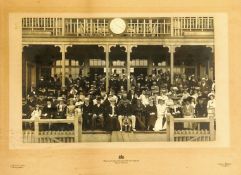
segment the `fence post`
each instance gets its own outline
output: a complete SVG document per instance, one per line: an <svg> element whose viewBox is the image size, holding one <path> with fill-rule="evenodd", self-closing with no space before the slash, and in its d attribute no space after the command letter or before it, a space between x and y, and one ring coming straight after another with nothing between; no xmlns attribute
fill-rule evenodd
<svg viewBox="0 0 241 175"><path fill-rule="evenodd" d="M74 136L75 142L78 142L79 140L79 132L78 134L79 130L79 115L75 115L74 118Z"/></svg>
<svg viewBox="0 0 241 175"><path fill-rule="evenodd" d="M170 141L174 141L174 119L172 115L171 114L167 114L167 140Z"/></svg>
<svg viewBox="0 0 241 175"><path fill-rule="evenodd" d="M215 140L215 131L214 124L215 126L214 119L214 110L212 109L208 109L208 114L210 121L209 125L210 131L210 140L213 141Z"/></svg>
<svg viewBox="0 0 241 175"><path fill-rule="evenodd" d="M39 140L38 136L39 138L39 118L37 117L35 117L34 122L34 139L35 143L36 143L40 142L37 140Z"/></svg>
<svg viewBox="0 0 241 175"><path fill-rule="evenodd" d="M78 126L79 132L78 130L79 136L79 142L83 141L82 140L82 121L83 123L82 113L80 113L79 117L79 121L78 125L80 126Z"/></svg>

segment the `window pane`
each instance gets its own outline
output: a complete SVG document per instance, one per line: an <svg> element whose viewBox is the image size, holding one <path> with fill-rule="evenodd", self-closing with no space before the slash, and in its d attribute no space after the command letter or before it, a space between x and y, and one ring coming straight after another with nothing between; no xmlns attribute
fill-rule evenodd
<svg viewBox="0 0 241 175"><path fill-rule="evenodd" d="M71 66L75 66L76 65L76 61L75 60L71 60Z"/></svg>
<svg viewBox="0 0 241 175"><path fill-rule="evenodd" d="M67 58L65 61L65 65L68 66L69 64L69 60Z"/></svg>

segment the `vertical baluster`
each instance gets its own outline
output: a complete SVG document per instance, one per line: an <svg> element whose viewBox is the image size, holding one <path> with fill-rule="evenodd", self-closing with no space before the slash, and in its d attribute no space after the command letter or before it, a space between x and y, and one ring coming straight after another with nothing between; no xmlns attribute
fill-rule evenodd
<svg viewBox="0 0 241 175"><path fill-rule="evenodd" d="M70 25L70 34L72 34L72 19L69 19Z"/></svg>
<svg viewBox="0 0 241 175"><path fill-rule="evenodd" d="M191 30L191 17L187 17L188 21L188 28L190 32Z"/></svg>
<svg viewBox="0 0 241 175"><path fill-rule="evenodd" d="M132 19L130 19L130 27L131 29L130 32L131 37L132 35L133 30L132 25Z"/></svg>
<svg viewBox="0 0 241 175"><path fill-rule="evenodd" d="M208 26L207 24L207 29L210 29L210 23L209 25L210 21L210 19L209 21L210 17L207 18L207 22Z"/></svg>
<svg viewBox="0 0 241 175"><path fill-rule="evenodd" d="M139 34L139 19L137 19L136 26L136 32L138 36Z"/></svg>
<svg viewBox="0 0 241 175"><path fill-rule="evenodd" d="M195 29L198 29L198 17L195 17Z"/></svg>
<svg viewBox="0 0 241 175"><path fill-rule="evenodd" d="M93 20L93 32L94 36L96 34L98 34L97 27L97 21L95 20Z"/></svg>
<svg viewBox="0 0 241 175"><path fill-rule="evenodd" d="M204 17L202 17L201 30L202 31L203 31L204 25Z"/></svg>
<svg viewBox="0 0 241 175"><path fill-rule="evenodd" d="M143 21L143 35L145 38L146 34L146 27L145 18Z"/></svg>
<svg viewBox="0 0 241 175"><path fill-rule="evenodd" d="M29 143L34 143L34 139L33 134L34 136L33 131L27 131L27 136L26 140L27 138L26 142Z"/></svg>
<svg viewBox="0 0 241 175"><path fill-rule="evenodd" d="M62 25L61 26L62 32L62 36L64 36L65 32L65 19L63 18L61 18Z"/></svg>
<svg viewBox="0 0 241 175"><path fill-rule="evenodd" d="M176 36L180 36L178 35L179 33L179 29L178 18L177 16L175 22L176 24L175 29L176 27L175 31L176 29Z"/></svg>
<svg viewBox="0 0 241 175"><path fill-rule="evenodd" d="M79 35L79 27L80 29L79 24L79 19L77 17L77 25L76 29L77 33L77 38Z"/></svg>
<svg viewBox="0 0 241 175"><path fill-rule="evenodd" d="M103 26L104 31L102 32L104 32L104 36L106 36L106 23L105 18L103 22L104 28Z"/></svg>
<svg viewBox="0 0 241 175"><path fill-rule="evenodd" d="M96 26L97 24L96 30L98 35L101 34L100 30L98 30L102 28L101 27L99 24L99 19L97 19L97 23Z"/></svg>
<svg viewBox="0 0 241 175"><path fill-rule="evenodd" d="M32 21L31 25L32 29L33 32L33 18L30 19L32 19L31 23Z"/></svg>
<svg viewBox="0 0 241 175"><path fill-rule="evenodd" d="M39 29L40 27L42 31L42 26L43 28L42 23L42 18L39 18Z"/></svg>
<svg viewBox="0 0 241 175"><path fill-rule="evenodd" d="M92 37L93 31L93 20L91 18L90 23L90 34Z"/></svg>
<svg viewBox="0 0 241 175"><path fill-rule="evenodd" d="M26 22L27 26L26 24L27 28L28 28L32 27L30 25L30 18L26 18Z"/></svg>
<svg viewBox="0 0 241 175"><path fill-rule="evenodd" d="M55 35L57 36L58 35L57 26L57 18L54 18L55 24L54 22L55 28Z"/></svg>
<svg viewBox="0 0 241 175"><path fill-rule="evenodd" d="M180 29L181 27L180 34L182 37L183 33L183 17L180 17Z"/></svg>
<svg viewBox="0 0 241 175"><path fill-rule="evenodd" d="M155 30L156 35L159 36L158 26L159 24L158 18L156 21Z"/></svg>
<svg viewBox="0 0 241 175"><path fill-rule="evenodd" d="M163 29L163 33L166 34L166 20L164 18L164 25L163 23L164 28Z"/></svg>
<svg viewBox="0 0 241 175"><path fill-rule="evenodd" d="M29 141L29 132L32 132L30 131L26 131L24 132L25 134L25 140L24 138L25 142L23 143L28 143Z"/></svg>
<svg viewBox="0 0 241 175"><path fill-rule="evenodd" d="M176 36L176 31L175 30L176 26L174 25L176 25L174 16L172 19L173 19L173 36Z"/></svg>
<svg viewBox="0 0 241 175"><path fill-rule="evenodd" d="M178 18L179 24L179 36L183 35L182 34L182 22L181 24L182 20L181 22L181 17Z"/></svg>
<svg viewBox="0 0 241 175"><path fill-rule="evenodd" d="M84 25L83 32L85 36L86 30L86 19L84 19L83 22L83 27Z"/></svg>
<svg viewBox="0 0 241 175"><path fill-rule="evenodd" d="M174 21L172 16L171 19L171 24L170 28L171 32L170 30L171 34L171 37L175 36L174 35Z"/></svg>
<svg viewBox="0 0 241 175"><path fill-rule="evenodd" d="M77 32L77 25L75 24L77 24L74 20L73 22L73 33L76 34Z"/></svg>

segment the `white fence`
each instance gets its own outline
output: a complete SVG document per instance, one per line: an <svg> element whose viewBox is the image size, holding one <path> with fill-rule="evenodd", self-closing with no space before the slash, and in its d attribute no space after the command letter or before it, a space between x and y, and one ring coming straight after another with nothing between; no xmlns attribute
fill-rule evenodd
<svg viewBox="0 0 241 175"><path fill-rule="evenodd" d="M37 118L33 120L31 119L24 119L22 120L23 124L33 124L34 126L34 131L26 130L23 131L23 142L38 143L44 143L61 142L65 142L63 143L70 142L79 142L81 141L82 133L82 122L81 117L77 116L76 116L72 119L39 119ZM39 124L50 124L48 125L55 124L73 124L74 126L74 130L72 131L40 131L39 128Z"/></svg>

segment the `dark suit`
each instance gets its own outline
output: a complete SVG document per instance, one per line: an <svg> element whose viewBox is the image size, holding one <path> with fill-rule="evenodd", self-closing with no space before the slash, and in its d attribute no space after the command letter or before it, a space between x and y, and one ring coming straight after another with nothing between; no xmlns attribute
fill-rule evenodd
<svg viewBox="0 0 241 175"><path fill-rule="evenodd" d="M202 103L204 104L197 104L195 108L195 113L196 117L207 117L207 107L206 103ZM200 129L207 129L209 128L209 124L207 123L200 123Z"/></svg>
<svg viewBox="0 0 241 175"><path fill-rule="evenodd" d="M92 130L96 128L99 123L100 125L100 126L103 130L104 126L104 107L101 103L100 105L97 104L93 106L93 113L91 125Z"/></svg>
<svg viewBox="0 0 241 175"><path fill-rule="evenodd" d="M182 118L183 117L182 110L181 106L177 105L176 106L172 106L171 105L170 112L174 118ZM183 128L183 123L174 123L174 126L175 130L182 130Z"/></svg>
<svg viewBox="0 0 241 175"><path fill-rule="evenodd" d="M116 105L112 106L110 105L108 106L107 106L105 111L106 121L106 129L109 131L117 130L119 127L119 125L117 116L118 110L117 112L117 107Z"/></svg>
<svg viewBox="0 0 241 175"><path fill-rule="evenodd" d="M127 98L131 103L133 105L135 105L137 101L137 97L136 99L135 94L131 94L129 91Z"/></svg>
<svg viewBox="0 0 241 175"><path fill-rule="evenodd" d="M83 130L91 129L89 128L92 126L90 126L93 113L93 105L89 104L90 105L83 104L82 108L83 114Z"/></svg>
<svg viewBox="0 0 241 175"><path fill-rule="evenodd" d="M137 129L141 130L145 130L146 128L146 114L144 105L140 104L140 106L136 105L133 106L133 114L135 115L136 119L136 125Z"/></svg>
<svg viewBox="0 0 241 175"><path fill-rule="evenodd" d="M47 116L42 117L45 118L49 118L49 119L54 117L55 116L57 112L57 108L55 106L51 105L51 107L48 107L47 105L45 106L44 107L42 113L43 114L47 114Z"/></svg>
<svg viewBox="0 0 241 175"><path fill-rule="evenodd" d="M56 105L57 111L55 116L54 114L54 118L58 118L62 119L66 118L66 105L64 104L61 105L59 104Z"/></svg>

